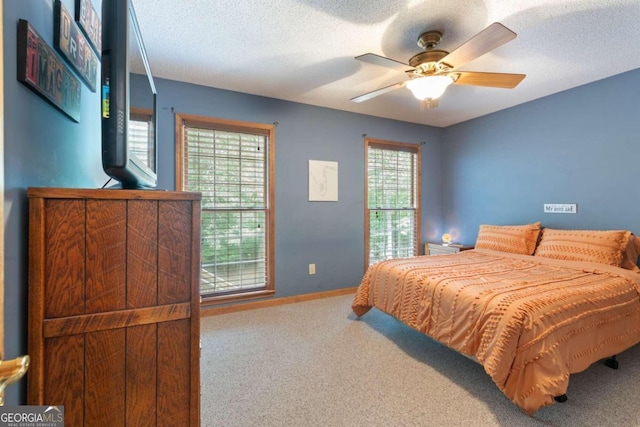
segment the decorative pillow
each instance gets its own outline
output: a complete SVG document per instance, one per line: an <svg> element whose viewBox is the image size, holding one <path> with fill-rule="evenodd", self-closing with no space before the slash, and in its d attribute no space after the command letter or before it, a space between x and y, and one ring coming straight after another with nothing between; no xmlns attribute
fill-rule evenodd
<svg viewBox="0 0 640 427"><path fill-rule="evenodd" d="M540 231L541 222L536 223L523 225L508 225L504 226L494 225L480 225L479 232L476 242L475 248L480 248L525 255L533 255Z"/></svg>
<svg viewBox="0 0 640 427"><path fill-rule="evenodd" d="M541 239L535 252L535 256L566 260L592 262L601 263L621 267L631 232L623 230L608 230L604 231L594 230L561 230L545 228L542 232Z"/></svg>
<svg viewBox="0 0 640 427"><path fill-rule="evenodd" d="M640 237L636 236L632 234L629 239L625 252L623 255L623 259L621 267L627 269L640 272L640 268L638 266L638 258L640 255Z"/></svg>

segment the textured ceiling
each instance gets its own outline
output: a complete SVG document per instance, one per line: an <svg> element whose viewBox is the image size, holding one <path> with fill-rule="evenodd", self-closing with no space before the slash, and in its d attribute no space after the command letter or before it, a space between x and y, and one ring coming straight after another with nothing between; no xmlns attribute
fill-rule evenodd
<svg viewBox="0 0 640 427"><path fill-rule="evenodd" d="M133 0L154 76L208 86L405 121L444 127L640 67L640 0L388 0ZM500 22L519 35L516 39L460 67L465 70L527 74L526 78L514 90L455 85L450 86L440 100L438 108L425 111L407 89L402 88L359 104L349 101L354 97L404 79L404 73L356 61L353 57L366 53L374 53L404 62L420 50L415 41L421 32L434 29L445 33L438 48L451 51L494 22Z"/></svg>

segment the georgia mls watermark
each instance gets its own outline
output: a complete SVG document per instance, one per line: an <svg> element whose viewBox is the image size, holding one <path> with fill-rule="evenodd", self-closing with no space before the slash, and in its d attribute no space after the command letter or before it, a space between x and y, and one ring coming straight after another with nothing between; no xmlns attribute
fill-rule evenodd
<svg viewBox="0 0 640 427"><path fill-rule="evenodd" d="M46 406L26 405L24 406L6 406L0 407L0 427L64 427L64 406Z"/></svg>

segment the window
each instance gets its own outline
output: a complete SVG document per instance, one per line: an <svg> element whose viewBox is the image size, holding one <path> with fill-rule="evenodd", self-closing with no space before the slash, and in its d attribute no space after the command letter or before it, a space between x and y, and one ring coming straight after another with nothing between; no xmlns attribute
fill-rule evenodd
<svg viewBox="0 0 640 427"><path fill-rule="evenodd" d="M273 191L274 126L181 115L176 115L177 142L176 163L176 189L202 192L201 285L202 298L229 300L274 294L273 220L274 216Z"/></svg>
<svg viewBox="0 0 640 427"><path fill-rule="evenodd" d="M420 169L419 165L420 151L419 145L383 141L366 138L365 142L367 167L366 174L365 243L365 268L374 263L385 259L414 256L418 254L418 244L420 209Z"/></svg>
<svg viewBox="0 0 640 427"><path fill-rule="evenodd" d="M155 159L155 144L148 143L153 139L154 135L152 111L133 107L131 107L130 112L129 129L128 136L132 154L142 161L144 165L148 165L155 169L155 161L150 162L149 159Z"/></svg>

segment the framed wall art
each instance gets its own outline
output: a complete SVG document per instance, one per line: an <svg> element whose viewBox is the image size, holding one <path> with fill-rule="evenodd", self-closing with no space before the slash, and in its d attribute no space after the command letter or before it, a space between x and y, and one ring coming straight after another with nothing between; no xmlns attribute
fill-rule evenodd
<svg viewBox="0 0 640 427"><path fill-rule="evenodd" d="M328 161L309 160L309 201L338 201L338 162Z"/></svg>

